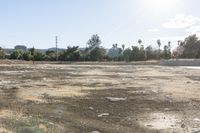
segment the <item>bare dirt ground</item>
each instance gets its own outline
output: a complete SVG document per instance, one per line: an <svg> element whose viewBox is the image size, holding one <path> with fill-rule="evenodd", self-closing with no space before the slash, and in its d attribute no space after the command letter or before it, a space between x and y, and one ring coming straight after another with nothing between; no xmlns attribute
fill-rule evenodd
<svg viewBox="0 0 200 133"><path fill-rule="evenodd" d="M4 133L8 132L31 133L89 133L146 133L200 133L200 73L199 69L178 67L168 67L153 65L113 64L103 64L99 63L89 64L36 64L26 63L20 64L4 63L0 63L0 132Z"/></svg>

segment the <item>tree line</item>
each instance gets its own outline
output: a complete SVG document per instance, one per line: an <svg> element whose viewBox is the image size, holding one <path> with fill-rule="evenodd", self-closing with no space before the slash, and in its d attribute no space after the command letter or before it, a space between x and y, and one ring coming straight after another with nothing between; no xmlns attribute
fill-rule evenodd
<svg viewBox="0 0 200 133"><path fill-rule="evenodd" d="M166 45L162 46L161 40L158 39L156 42L158 46L158 49L155 49L150 45L146 47L142 44L142 40L140 39L138 40L138 44L137 46L133 46L126 48L125 43L120 46L117 44L113 44L112 48L108 50L101 46L101 41L100 37L96 34L97 35L92 35L92 37L88 40L86 49L81 49L80 50L78 46L74 46L72 47L68 46L65 50L62 51L57 53L55 50L49 50L45 52L41 52L37 50L34 48L32 48L27 51L16 50L11 53L10 55L6 55L4 49L0 48L0 58L3 59L11 59L31 61L56 61L54 60L63 61L136 61L157 60L161 59L180 58L200 58L200 41L196 35L193 35L188 37L183 41L178 41L178 46L172 53L171 50L171 42L169 41ZM162 51L161 47L163 47Z"/></svg>

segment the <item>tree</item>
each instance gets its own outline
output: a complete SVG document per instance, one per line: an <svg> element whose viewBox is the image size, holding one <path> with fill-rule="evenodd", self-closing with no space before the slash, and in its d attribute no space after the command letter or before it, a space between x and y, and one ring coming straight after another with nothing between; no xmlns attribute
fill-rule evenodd
<svg viewBox="0 0 200 133"><path fill-rule="evenodd" d="M168 47L172 48L171 47L171 41L168 41Z"/></svg>
<svg viewBox="0 0 200 133"><path fill-rule="evenodd" d="M170 59L171 57L171 52L170 45L166 45L164 46L163 57L165 59Z"/></svg>
<svg viewBox="0 0 200 133"><path fill-rule="evenodd" d="M45 55L43 53L39 52L35 52L33 59L34 57L34 61L41 61L45 60Z"/></svg>
<svg viewBox="0 0 200 133"><path fill-rule="evenodd" d="M95 61L100 61L105 57L106 51L104 48L100 47L101 42L100 37L96 34L97 35L92 35L91 39L89 39L87 43L89 47L87 48L86 49L86 53L87 53L86 57L90 60Z"/></svg>
<svg viewBox="0 0 200 133"><path fill-rule="evenodd" d="M95 48L91 51L90 56L91 61L100 61L104 58L106 54L106 50L103 48L95 47L97 48Z"/></svg>
<svg viewBox="0 0 200 133"><path fill-rule="evenodd" d="M5 58L5 54L4 50L0 47L0 59L4 59Z"/></svg>
<svg viewBox="0 0 200 133"><path fill-rule="evenodd" d="M183 45L184 49L182 56L182 57L187 58L200 58L200 42L197 36L195 35L196 34L192 35L186 38L182 45Z"/></svg>
<svg viewBox="0 0 200 133"><path fill-rule="evenodd" d="M60 54L59 58L60 60L69 61L78 61L80 58L80 54L78 50L79 47L78 46L74 46L72 47L68 46L66 50Z"/></svg>
<svg viewBox="0 0 200 133"><path fill-rule="evenodd" d="M117 47L119 45L117 44L113 44L113 47L110 49L109 50L107 55L109 55L107 56L113 60L118 60L118 57L120 57L122 52L122 49Z"/></svg>
<svg viewBox="0 0 200 133"><path fill-rule="evenodd" d="M34 47L30 49L29 50L31 54L33 63L34 63L35 59L35 51L36 51Z"/></svg>
<svg viewBox="0 0 200 133"><path fill-rule="evenodd" d="M157 43L159 48L158 53L158 57L160 60L160 52L161 42L159 38L157 41Z"/></svg>
<svg viewBox="0 0 200 133"><path fill-rule="evenodd" d="M122 51L126 50L125 49L125 46L126 45L122 44Z"/></svg>
<svg viewBox="0 0 200 133"><path fill-rule="evenodd" d="M45 53L46 58L45 56L46 60L53 61L57 60L56 59L56 52L52 50L49 50L45 52Z"/></svg>
<svg viewBox="0 0 200 133"><path fill-rule="evenodd" d="M132 54L132 50L130 48L126 48L128 49L125 49L123 53L123 58L124 56L125 61L130 61L130 58Z"/></svg>
<svg viewBox="0 0 200 133"><path fill-rule="evenodd" d="M92 35L91 39L89 39L87 43L89 47L89 51L90 50L96 49L95 48L100 46L101 42L100 37L96 34L97 35Z"/></svg>
<svg viewBox="0 0 200 133"><path fill-rule="evenodd" d="M22 52L20 50L16 50L12 52L10 56L11 59L22 59Z"/></svg>
<svg viewBox="0 0 200 133"><path fill-rule="evenodd" d="M142 44L142 40L140 38L138 41L139 45L141 45Z"/></svg>
<svg viewBox="0 0 200 133"><path fill-rule="evenodd" d="M148 46L147 46L145 50L146 50L146 59L149 60L156 59L157 57L156 50L153 49L151 45L150 45Z"/></svg>
<svg viewBox="0 0 200 133"><path fill-rule="evenodd" d="M32 56L34 56L35 52L36 51L34 47L32 48L29 49L29 50Z"/></svg>
<svg viewBox="0 0 200 133"><path fill-rule="evenodd" d="M33 56L32 56L30 51L26 51L28 52L24 52L22 55L23 60L29 61L33 59Z"/></svg>
<svg viewBox="0 0 200 133"><path fill-rule="evenodd" d="M130 59L132 61L137 61L141 60L140 51L139 47L135 46L132 46L132 53Z"/></svg>
<svg viewBox="0 0 200 133"><path fill-rule="evenodd" d="M146 58L146 52L143 45L141 45L139 49L139 60L142 61L146 60L147 56Z"/></svg>

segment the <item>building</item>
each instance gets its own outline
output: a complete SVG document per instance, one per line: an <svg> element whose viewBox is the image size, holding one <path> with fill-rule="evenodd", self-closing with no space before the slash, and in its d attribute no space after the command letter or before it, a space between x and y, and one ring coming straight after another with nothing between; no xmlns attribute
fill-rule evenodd
<svg viewBox="0 0 200 133"><path fill-rule="evenodd" d="M24 52L27 51L27 47L23 45L16 45L15 48L15 50L20 50Z"/></svg>

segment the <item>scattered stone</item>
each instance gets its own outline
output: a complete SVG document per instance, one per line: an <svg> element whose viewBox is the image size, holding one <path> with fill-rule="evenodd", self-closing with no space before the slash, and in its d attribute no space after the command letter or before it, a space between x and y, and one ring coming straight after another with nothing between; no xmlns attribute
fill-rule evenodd
<svg viewBox="0 0 200 133"><path fill-rule="evenodd" d="M93 131L90 133L101 133L98 131Z"/></svg>
<svg viewBox="0 0 200 133"><path fill-rule="evenodd" d="M183 125L182 123L181 128L185 128L186 127L184 123Z"/></svg>
<svg viewBox="0 0 200 133"><path fill-rule="evenodd" d="M50 122L49 123L50 125L54 125L54 123Z"/></svg>
<svg viewBox="0 0 200 133"><path fill-rule="evenodd" d="M173 103L173 98L169 96L165 96L165 99L166 101L171 103L172 101Z"/></svg>
<svg viewBox="0 0 200 133"><path fill-rule="evenodd" d="M199 133L200 132L200 128L194 128L190 131L192 131L192 133Z"/></svg>
<svg viewBox="0 0 200 133"><path fill-rule="evenodd" d="M139 95L143 95L146 94L146 91L131 91L131 93Z"/></svg>
<svg viewBox="0 0 200 133"><path fill-rule="evenodd" d="M158 93L158 90L150 90L154 93Z"/></svg>
<svg viewBox="0 0 200 133"><path fill-rule="evenodd" d="M103 114L99 114L98 117L109 116L109 113L101 113Z"/></svg>
<svg viewBox="0 0 200 133"><path fill-rule="evenodd" d="M127 100L127 98L123 98L111 97L106 97L106 99L112 102L123 101Z"/></svg>
<svg viewBox="0 0 200 133"><path fill-rule="evenodd" d="M93 107L89 107L90 110L94 110L94 108Z"/></svg>
<svg viewBox="0 0 200 133"><path fill-rule="evenodd" d="M39 124L39 129L44 130L42 131L47 132L48 131L47 127L43 124Z"/></svg>
<svg viewBox="0 0 200 133"><path fill-rule="evenodd" d="M145 125L148 127L154 127L151 125Z"/></svg>
<svg viewBox="0 0 200 133"><path fill-rule="evenodd" d="M164 108L165 111L170 111L170 109L168 108Z"/></svg>
<svg viewBox="0 0 200 133"><path fill-rule="evenodd" d="M13 90L16 90L21 88L18 86L14 86L10 88Z"/></svg>
<svg viewBox="0 0 200 133"><path fill-rule="evenodd" d="M188 81L185 83L189 84L192 82Z"/></svg>
<svg viewBox="0 0 200 133"><path fill-rule="evenodd" d="M200 119L198 118L196 118L192 120L200 122Z"/></svg>

